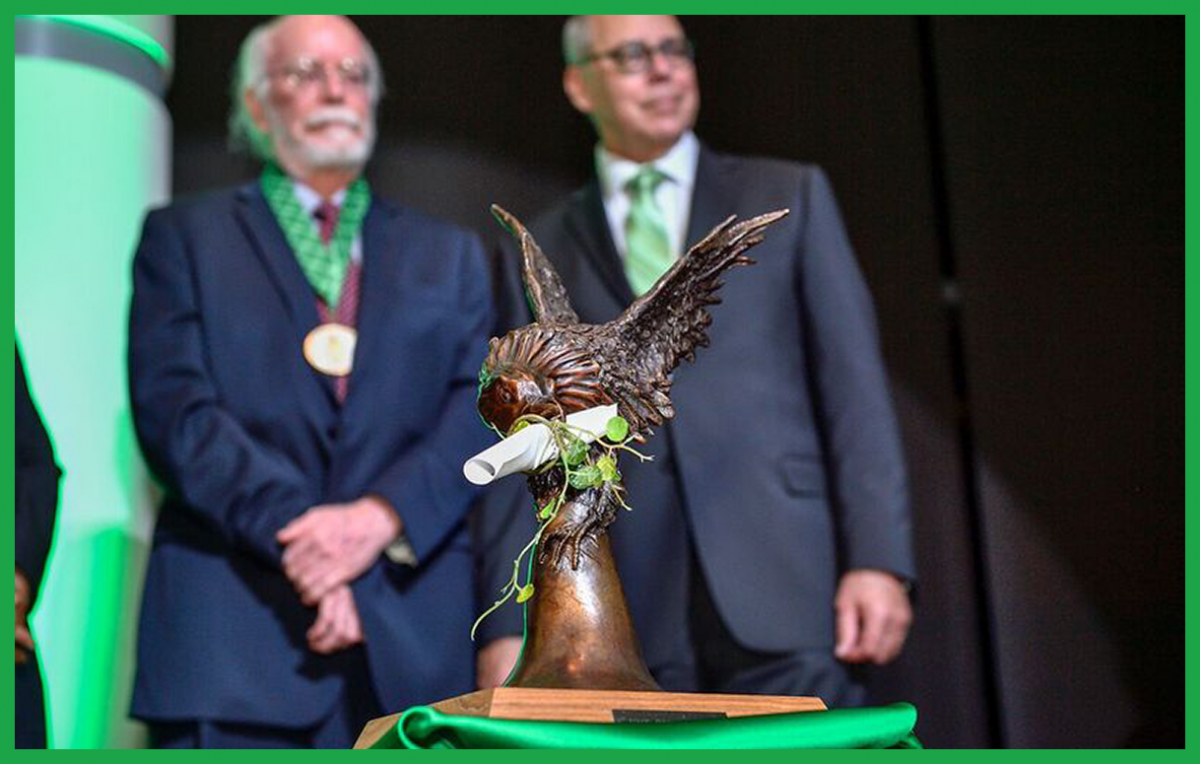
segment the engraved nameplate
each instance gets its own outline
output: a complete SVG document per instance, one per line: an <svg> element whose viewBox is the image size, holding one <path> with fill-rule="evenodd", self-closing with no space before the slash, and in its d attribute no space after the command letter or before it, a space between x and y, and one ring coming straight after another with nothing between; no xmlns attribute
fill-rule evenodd
<svg viewBox="0 0 1200 764"><path fill-rule="evenodd" d="M612 709L612 710L613 721L619 723L629 722L636 723L656 723L728 718L725 712L681 711L663 710L625 709Z"/></svg>

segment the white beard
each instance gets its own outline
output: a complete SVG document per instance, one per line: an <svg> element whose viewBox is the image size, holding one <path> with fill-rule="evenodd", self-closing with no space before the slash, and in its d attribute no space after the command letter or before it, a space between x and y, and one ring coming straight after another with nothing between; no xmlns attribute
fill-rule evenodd
<svg viewBox="0 0 1200 764"><path fill-rule="evenodd" d="M310 169L357 169L364 166L372 154L376 135L373 112L364 121L352 111L344 107L329 107L316 111L305 120L305 127L325 121L336 121L346 124L348 129L360 129L359 137L355 140L337 145L312 144L296 137L272 110L266 111L273 145L285 145L291 154Z"/></svg>

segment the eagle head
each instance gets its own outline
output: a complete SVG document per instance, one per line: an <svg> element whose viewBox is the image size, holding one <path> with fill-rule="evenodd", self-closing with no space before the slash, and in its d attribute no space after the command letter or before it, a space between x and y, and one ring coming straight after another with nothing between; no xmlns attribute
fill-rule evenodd
<svg viewBox="0 0 1200 764"><path fill-rule="evenodd" d="M532 368L522 364L509 364L498 369L487 370L488 380L481 385L478 403L479 412L486 422L502 433L507 434L515 422L522 416L531 414L551 419L561 413L561 407L554 401L552 381Z"/></svg>
<svg viewBox="0 0 1200 764"><path fill-rule="evenodd" d="M526 415L535 415L548 419L555 419L593 407L613 403L600 384L600 368L589 348L575 339L570 327L548 327L533 324L510 332L502 338L493 338L489 345L489 352L480 373L478 408L484 420L505 436L519 418Z"/></svg>

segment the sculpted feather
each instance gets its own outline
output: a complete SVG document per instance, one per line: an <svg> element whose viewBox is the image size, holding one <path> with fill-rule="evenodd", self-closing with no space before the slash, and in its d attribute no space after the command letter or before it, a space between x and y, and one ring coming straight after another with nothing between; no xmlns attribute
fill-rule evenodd
<svg viewBox="0 0 1200 764"><path fill-rule="evenodd" d="M683 360L693 360L696 349L708 345L706 330L712 320L708 307L719 303L720 276L729 268L754 263L744 252L762 241L766 229L789 213L784 209L739 222L732 216L721 223L677 261L646 294L634 301L616 320L600 325L580 323L558 274L526 228L511 214L493 204L492 213L510 231L521 247L527 296L534 314L534 323L492 340L481 374L479 410L486 422L506 434L520 417L531 414L553 420L592 407L616 403L632 432L641 439L672 416L670 372ZM544 539L543 550L567 550L575 568L582 543L604 531L615 515L614 499L607 485L580 493L575 500L594 509L578 527L558 529ZM534 486L534 495L555 490L553 474L533 479L547 484Z"/></svg>

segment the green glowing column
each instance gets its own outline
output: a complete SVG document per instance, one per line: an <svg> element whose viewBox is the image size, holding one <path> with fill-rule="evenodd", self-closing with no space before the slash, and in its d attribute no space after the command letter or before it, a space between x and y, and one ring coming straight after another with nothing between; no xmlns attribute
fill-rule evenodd
<svg viewBox="0 0 1200 764"><path fill-rule="evenodd" d="M16 197L15 323L32 389L52 437L64 474L57 531L33 624L45 678L52 747L121 747L141 744L141 730L126 719L133 668L136 616L152 520L153 490L135 443L126 389L125 349L131 260L146 209L164 202L169 195L170 120L160 97L168 76L171 23L170 16L17 16L16 25L15 93Z"/></svg>

